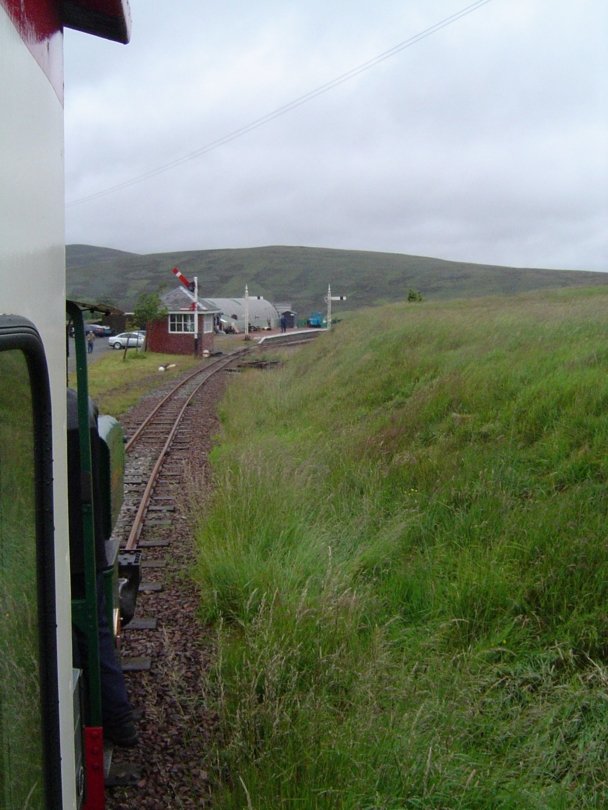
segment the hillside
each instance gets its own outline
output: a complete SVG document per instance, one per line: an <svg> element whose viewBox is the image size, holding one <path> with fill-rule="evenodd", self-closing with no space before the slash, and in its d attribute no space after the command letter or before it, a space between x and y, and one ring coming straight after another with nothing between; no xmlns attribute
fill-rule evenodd
<svg viewBox="0 0 608 810"><path fill-rule="evenodd" d="M250 295L261 295L274 302L289 302L301 316L324 307L323 299L330 283L334 294L348 296L348 309L405 299L410 288L421 291L425 298L452 298L517 293L535 289L608 284L608 274L490 266L397 254L282 246L169 253L143 255L84 245L68 245L67 250L67 294L77 300L92 300L113 304L130 311L141 292L152 292L173 285L170 269L177 265L187 277L198 276L200 295L212 297L241 297L248 283Z"/></svg>
<svg viewBox="0 0 608 810"><path fill-rule="evenodd" d="M607 759L608 684L608 547L606 536L608 461L608 288L465 301L394 305L353 317L302 350L279 370L241 374L231 385L223 409L223 431L214 454L216 491L199 518L200 580L203 618L214 626L218 657L206 701L218 714L219 734L206 766L217 770L214 808L240 808L466 808L514 810L608 807Z"/></svg>

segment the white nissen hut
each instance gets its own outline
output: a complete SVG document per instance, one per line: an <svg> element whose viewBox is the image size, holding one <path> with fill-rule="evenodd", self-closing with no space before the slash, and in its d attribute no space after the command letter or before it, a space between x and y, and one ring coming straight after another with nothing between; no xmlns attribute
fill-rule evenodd
<svg viewBox="0 0 608 810"><path fill-rule="evenodd" d="M261 329L273 329L278 327L280 322L280 315L273 304L261 297L251 296L247 299L243 298L206 298L205 301L215 310L220 310L220 325L223 330L245 332L246 310L246 304L248 307L248 312L250 329L256 330Z"/></svg>

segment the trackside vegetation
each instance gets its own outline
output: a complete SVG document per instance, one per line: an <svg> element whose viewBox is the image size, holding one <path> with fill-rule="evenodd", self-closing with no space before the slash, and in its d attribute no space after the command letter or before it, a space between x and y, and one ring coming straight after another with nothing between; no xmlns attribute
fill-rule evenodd
<svg viewBox="0 0 608 810"><path fill-rule="evenodd" d="M213 453L215 489L197 526L202 617L215 628L218 650L207 697L218 714L219 736L210 758L216 775L215 808L513 808L600 808L608 805L608 293L600 288L460 302L418 302L362 312L301 350L278 370L243 373L229 388L223 407L221 436Z"/></svg>
<svg viewBox="0 0 608 810"><path fill-rule="evenodd" d="M108 413L117 416L125 412L147 394L153 392L163 383L200 364L200 359L192 356L174 355L140 351L128 348L126 355L123 351L109 353L88 366L89 393L99 406L102 413ZM73 371L69 376L69 385L76 385L76 375ZM161 373L158 367L172 365Z"/></svg>

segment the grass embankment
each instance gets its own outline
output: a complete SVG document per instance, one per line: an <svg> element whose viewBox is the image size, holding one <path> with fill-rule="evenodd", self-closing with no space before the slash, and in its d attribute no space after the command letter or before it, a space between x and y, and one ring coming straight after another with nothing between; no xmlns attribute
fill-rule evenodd
<svg viewBox="0 0 608 810"><path fill-rule="evenodd" d="M108 353L103 357L88 365L89 393L98 405L102 413L107 413L117 417L121 415L138 402L143 396L157 388L169 379L176 378L190 368L200 364L201 360L192 356L173 355L129 350L125 360L123 351ZM173 368L159 373L159 367L168 364L176 364ZM70 384L75 386L76 376L74 372L70 376Z"/></svg>
<svg viewBox="0 0 608 810"><path fill-rule="evenodd" d="M608 807L608 542L608 294L599 291L570 292L442 305L426 303L370 311L304 349L279 371L245 374L229 390L223 415L222 445L215 451L217 489L198 532L203 616L217 627L218 656L209 697L218 709L221 737L213 755L218 768L217 808L557 808Z"/></svg>

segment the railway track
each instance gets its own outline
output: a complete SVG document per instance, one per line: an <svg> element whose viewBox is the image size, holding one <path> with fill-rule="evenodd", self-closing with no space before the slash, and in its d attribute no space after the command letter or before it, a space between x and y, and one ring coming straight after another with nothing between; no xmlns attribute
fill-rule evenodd
<svg viewBox="0 0 608 810"><path fill-rule="evenodd" d="M269 346L297 345L315 338L320 330L307 330L300 332L292 332L261 339L255 343L209 362L183 378L166 392L149 398L149 411L132 430L125 444L127 459L125 482L125 502L120 519L123 531L125 523L130 524L128 538L121 540L121 546L130 551L136 549L147 511L153 509L162 510L163 504L151 504L156 482L165 458L171 447L186 410L208 380L215 374L232 366L252 349Z"/></svg>
<svg viewBox="0 0 608 810"><path fill-rule="evenodd" d="M176 437L186 410L208 380L214 375L230 366L243 355L246 349L215 360L185 377L160 398L126 442L125 448L128 458L128 494L130 505L126 507L125 517L132 517L130 530L124 546L125 550L131 551L136 549L148 511L162 511L173 507L165 502L170 496L156 495L154 504L153 499L158 478L170 448L174 451L181 449ZM134 504L138 506L133 514Z"/></svg>
<svg viewBox="0 0 608 810"><path fill-rule="evenodd" d="M203 365L166 391L146 396L124 421L126 436L125 499L114 536L123 550L122 555L140 555L140 582L135 617L121 632L121 656L131 700L143 715L139 722L140 744L136 750L115 750L106 793L106 810L127 808L207 807L210 793L208 775L204 766L208 739L212 736L215 719L208 716L202 696L207 686L213 640L207 638L197 618L198 594L190 573L195 562L192 527L188 523L188 499L204 497L209 485L207 455L219 427L215 407L224 391L228 375L221 372L257 364L242 361L259 344L252 342L249 346ZM290 334L285 342L292 344L301 342L298 335Z"/></svg>
<svg viewBox="0 0 608 810"><path fill-rule="evenodd" d="M125 499L114 535L122 550L120 560L138 555L139 591L135 616L121 633L121 657L132 701L142 712L139 749L132 752L115 749L108 779L107 808L174 806L170 802L142 797L124 787L158 782L161 794L166 783L180 781L175 775L154 766L157 750L159 763L166 754L166 747L158 739L159 732L174 743L176 761L187 762L196 746L179 751L185 733L184 726L198 725L200 738L205 739L204 726L212 721L195 713L186 721L182 708L172 711L166 707L176 703L167 684L184 683L194 692L203 687L191 681L203 680L208 656L202 650L201 628L196 619L196 592L193 582L183 574L193 566L192 531L187 522L187 490L195 479L198 492L206 466L206 456L218 427L214 406L224 390L226 375L221 373L241 359L245 349L204 364L166 391L145 398L126 423ZM185 797L180 806L204 806L189 803ZM143 763L141 749L146 751Z"/></svg>

